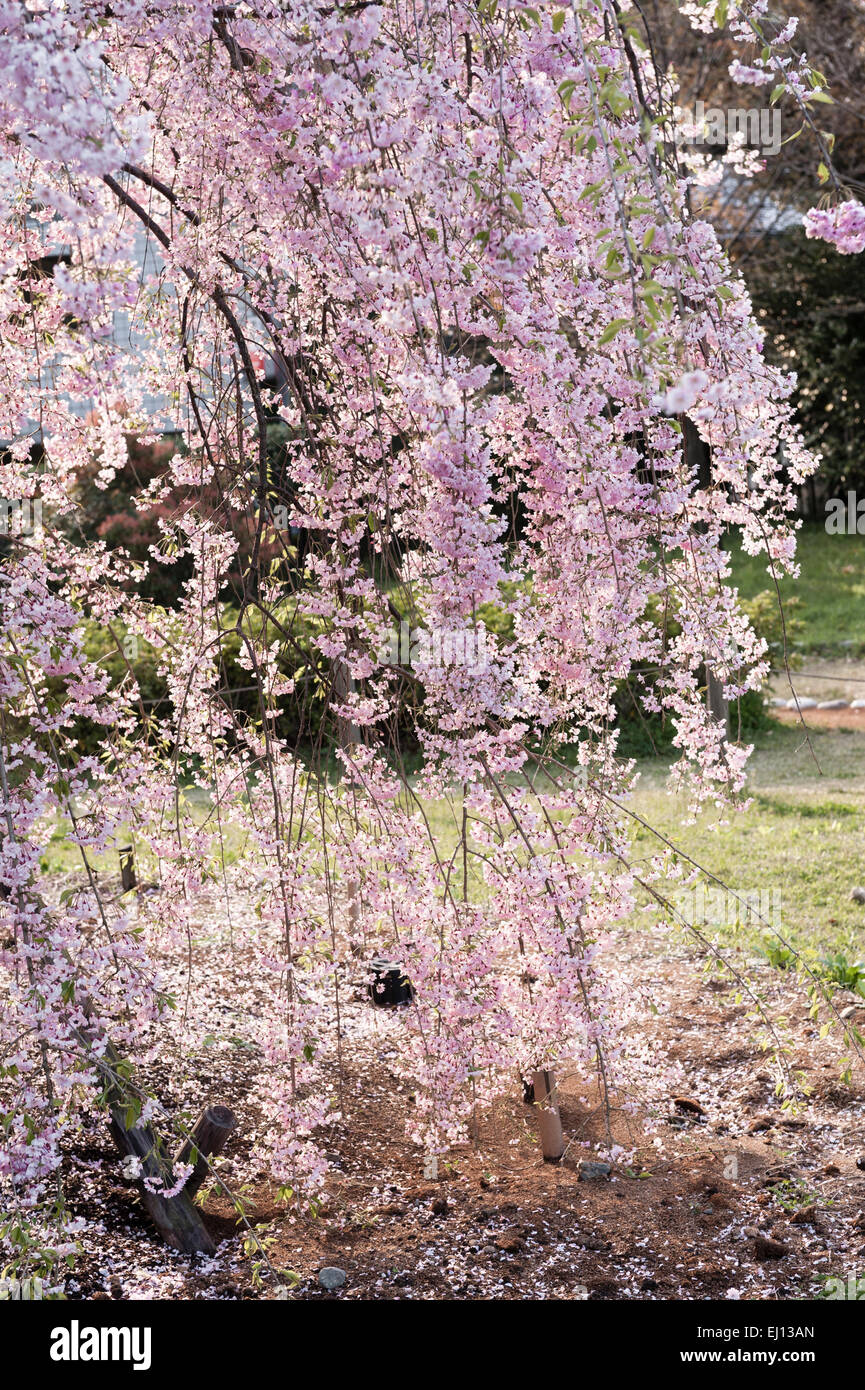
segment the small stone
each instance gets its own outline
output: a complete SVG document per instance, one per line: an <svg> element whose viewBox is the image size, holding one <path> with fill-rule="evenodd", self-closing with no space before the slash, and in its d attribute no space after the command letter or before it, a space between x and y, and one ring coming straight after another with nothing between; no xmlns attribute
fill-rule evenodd
<svg viewBox="0 0 865 1390"><path fill-rule="evenodd" d="M610 1248L609 1242L605 1242L599 1238L589 1235L578 1237L576 1242L579 1247L588 1251L597 1252L604 1252Z"/></svg>
<svg viewBox="0 0 865 1390"><path fill-rule="evenodd" d="M435 1215L446 1215L448 1211L448 1204L447 1199L443 1196L439 1196L433 1201L432 1210Z"/></svg>
<svg viewBox="0 0 865 1390"><path fill-rule="evenodd" d="M578 1176L580 1181L594 1181L608 1178L612 1170L609 1162L581 1160L579 1164Z"/></svg>
<svg viewBox="0 0 865 1390"><path fill-rule="evenodd" d="M328 1290L334 1290L344 1285L347 1277L345 1271L337 1267L323 1267L319 1272L318 1277L318 1281L321 1286Z"/></svg>
<svg viewBox="0 0 865 1390"><path fill-rule="evenodd" d="M775 1122L771 1116L767 1115L756 1116L749 1124L747 1128L747 1133L758 1133L772 1128Z"/></svg>
<svg viewBox="0 0 865 1390"><path fill-rule="evenodd" d="M813 709L817 707L817 700L810 697L801 696L801 697L789 699L786 703L787 708L793 710Z"/></svg>
<svg viewBox="0 0 865 1390"><path fill-rule="evenodd" d="M788 1247L782 1242L764 1235L758 1234L754 1239L754 1252L757 1259L780 1259L785 1257L790 1253Z"/></svg>
<svg viewBox="0 0 865 1390"><path fill-rule="evenodd" d="M816 707L821 710L833 710L844 709L848 707L848 702L840 698L820 701Z"/></svg>
<svg viewBox="0 0 865 1390"><path fill-rule="evenodd" d="M771 706L777 708L786 708L787 702L783 697L771 697L770 704Z"/></svg>
<svg viewBox="0 0 865 1390"><path fill-rule="evenodd" d="M858 1156L856 1162L856 1168L861 1171L865 1171L865 1154Z"/></svg>
<svg viewBox="0 0 865 1390"><path fill-rule="evenodd" d="M865 887L857 886L852 889L850 895L850 899L855 902L861 904L865 903Z"/></svg>
<svg viewBox="0 0 865 1390"><path fill-rule="evenodd" d="M524 1249L525 1243L518 1231L513 1230L505 1232L496 1239L495 1244L498 1249L506 1253L517 1253Z"/></svg>
<svg viewBox="0 0 865 1390"><path fill-rule="evenodd" d="M865 1005L858 1005L854 1004L846 1007L840 1012L840 1018L843 1020L849 1019L854 1017L860 1013L865 1012Z"/></svg>
<svg viewBox="0 0 865 1390"><path fill-rule="evenodd" d="M865 709L865 699L861 698L857 698L851 702L850 707L852 709Z"/></svg>

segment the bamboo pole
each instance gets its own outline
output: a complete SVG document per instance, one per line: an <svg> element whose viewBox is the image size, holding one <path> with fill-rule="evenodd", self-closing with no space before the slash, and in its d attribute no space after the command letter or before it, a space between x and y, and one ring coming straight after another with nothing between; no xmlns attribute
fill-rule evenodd
<svg viewBox="0 0 865 1390"><path fill-rule="evenodd" d="M533 1073L532 1083L534 1103L538 1111L542 1153L545 1162L560 1162L564 1152L564 1143L560 1112L556 1096L556 1083L555 1074L549 1070L538 1070Z"/></svg>

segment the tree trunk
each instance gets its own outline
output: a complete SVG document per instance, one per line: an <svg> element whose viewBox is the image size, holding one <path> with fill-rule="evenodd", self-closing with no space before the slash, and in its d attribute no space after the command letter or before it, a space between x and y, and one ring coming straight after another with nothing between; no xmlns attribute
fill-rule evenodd
<svg viewBox="0 0 865 1390"><path fill-rule="evenodd" d="M135 889L137 885L134 858L134 849L131 845L120 848L119 853L122 891L124 894Z"/></svg>
<svg viewBox="0 0 865 1390"><path fill-rule="evenodd" d="M707 665L705 669L706 681L706 690L707 706L711 715L724 723L725 729L729 730L729 704L723 693L723 683Z"/></svg>
<svg viewBox="0 0 865 1390"><path fill-rule="evenodd" d="M696 427L688 417L683 416L685 458L689 467L696 467L700 487L704 489L711 485L712 479L710 446L702 439ZM713 718L722 722L729 737L729 704L723 693L723 683L714 673L707 663L703 668L706 688L706 701L708 709Z"/></svg>
<svg viewBox="0 0 865 1390"><path fill-rule="evenodd" d="M358 939L361 914L360 899L360 885L357 880L353 879L347 883L348 908L351 950L356 955L361 951L361 944ZM340 660L335 660L333 671L334 696L340 702L344 702L354 690L354 684L346 664ZM359 732L357 726L353 721L337 716L337 741L339 748L348 751L359 742Z"/></svg>
<svg viewBox="0 0 865 1390"><path fill-rule="evenodd" d="M187 1191L183 1189L171 1198L149 1191L144 1180L150 1180L169 1190L175 1185L171 1159L162 1141L149 1124L139 1125L136 1121L139 1099L128 1079L128 1068L111 1042L107 1040L100 1056L92 1048L98 1037L94 1029L80 1029L78 1039L88 1048L102 1084L110 1118L109 1128L117 1148L123 1155L136 1157L140 1163L140 1196L143 1207L166 1243L182 1253L215 1253L216 1247Z"/></svg>

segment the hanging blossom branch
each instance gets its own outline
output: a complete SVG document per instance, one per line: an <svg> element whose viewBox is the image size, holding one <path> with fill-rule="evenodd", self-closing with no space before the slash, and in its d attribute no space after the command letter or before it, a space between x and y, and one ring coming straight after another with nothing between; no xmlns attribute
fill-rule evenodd
<svg viewBox="0 0 865 1390"><path fill-rule="evenodd" d="M832 159L834 136L819 125L816 114L821 104L832 104L825 77L793 46L799 19L777 15L766 0L680 0L679 7L696 30L706 33L721 29L750 50L747 63L736 57L729 65L729 72L734 81L750 86L771 88L769 99L773 105L785 96L791 99L803 124L794 136L806 131L817 152L816 178L828 188L819 205L806 213L803 220L806 236L831 242L841 254L856 254L865 249L865 207L844 185Z"/></svg>
<svg viewBox="0 0 865 1390"><path fill-rule="evenodd" d="M261 1144L286 1199L317 1198L327 1167L314 1133L348 1103L340 1034L345 989L377 952L398 953L415 991L393 1037L416 1100L408 1130L433 1152L452 1144L515 1075L548 1074L567 1058L608 1098L657 1090L666 1081L632 1029L640 994L603 959L604 934L635 902L625 803L634 768L618 755L614 695L629 680L642 711L671 719L692 806L737 800L748 756L705 706L707 665L732 699L761 686L766 653L737 606L722 540L731 526L778 571L794 569L794 486L814 468L790 416L791 379L766 363L747 296L706 223L692 220L662 111L646 105L656 77L617 5L601 0L556 9L456 0L327 9L308 2L227 7L196 0L103 5L70 0L62 12L0 4L12 64L2 75L4 238L0 264L2 493L42 502L51 535L9 538L0 593L6 831L0 845L3 1087L7 1135L2 1174L21 1209L39 1213L94 1063L76 1044L85 1017L135 1064L172 1031L197 1040L190 938L211 881L255 904L215 942L214 970L265 1000L243 1023L260 1054ZM173 428L181 443L136 502L161 528L146 567L83 536L77 524L81 479L106 487L125 463L127 438ZM167 693L161 720L143 719L134 663L117 685L85 653L87 621L149 642ZM159 866L159 892L139 901L135 922L100 892L92 866L133 827L138 850ZM79 888L52 904L38 896L39 860L59 816L87 866ZM169 1020L163 965L174 950L190 960L185 1006ZM452 805L457 846L445 853L426 813L435 799ZM709 480L682 446L686 412L713 453ZM146 579L177 567L177 603L162 609L147 597ZM395 617L427 636L415 651L389 650ZM226 695L228 662L255 691L246 707ZM640 879L653 894L672 868L660 857ZM82 752L82 720L98 731L97 752ZM182 789L193 780L206 792L203 811ZM257 364L266 356L279 376L268 386ZM800 69L783 67L787 87L799 91Z"/></svg>

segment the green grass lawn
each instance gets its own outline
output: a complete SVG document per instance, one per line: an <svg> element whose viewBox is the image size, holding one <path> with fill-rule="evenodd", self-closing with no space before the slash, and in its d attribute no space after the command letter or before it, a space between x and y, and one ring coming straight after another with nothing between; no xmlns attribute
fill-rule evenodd
<svg viewBox="0 0 865 1390"><path fill-rule="evenodd" d="M776 724L758 735L749 778L750 808L728 816L723 826L714 807L705 811L695 824L688 824L686 799L666 791L669 758L642 761L638 787L627 805L691 859L736 892L771 889L780 902L780 932L798 949L810 949L820 954L844 953L851 961L865 958L865 907L850 900L851 889L865 882L865 738L860 731L813 730L809 748L798 728ZM446 800L422 803L441 860L447 863L460 839L460 806L458 795L450 805ZM79 851L68 841L65 824L58 824L43 857L43 868L51 873L80 871ZM633 860L637 868L662 848L660 840L634 822ZM765 945L763 929L721 928L720 936L752 953ZM476 902L488 896L476 860L469 859L469 892ZM116 854L94 856L97 872L114 878L118 871ZM229 825L225 835L228 862L235 859L240 848L236 831ZM194 818L200 825L206 815L206 793L193 794ZM142 854L137 865L142 879L155 877L156 866ZM454 867L453 883L459 892L461 865ZM218 845L213 843L213 869L217 871ZM656 920L658 909L638 920Z"/></svg>
<svg viewBox="0 0 865 1390"><path fill-rule="evenodd" d="M850 901L851 888L865 884L865 738L861 731L813 730L808 745L800 729L775 723L758 734L750 774L751 808L730 817L727 827L717 827L717 812L705 812L695 825L686 825L686 805L664 789L670 759L663 757L640 762L640 783L629 804L635 812L706 869L738 892L770 888L781 900L779 929L795 947L826 955L841 952L853 962L865 958L865 907ZM865 536L830 536L814 525L800 533L801 580L784 582L782 594L802 597L798 615L805 625L798 644L802 653L865 655ZM450 805L443 801L423 803L440 859L446 864L459 841L459 797ZM766 589L770 582L760 561L735 551L733 577L745 599ZM78 871L81 859L59 824L42 860L48 872ZM721 934L752 953L764 945L762 930L723 928ZM658 851L660 841L635 823L634 856L636 864ZM478 901L487 894L476 861L470 861L469 892ZM190 792L198 824L210 811L206 792ZM117 874L116 854L97 857L99 874ZM226 833L228 859L235 858L240 847L230 825ZM140 863L140 877L154 877L156 864ZM454 866L454 883L461 879L461 866Z"/></svg>
<svg viewBox="0 0 865 1390"><path fill-rule="evenodd" d="M800 600L794 611L803 628L791 644L793 650L806 654L865 656L865 535L829 535L822 526L808 524L798 534L798 557L801 568L799 580L785 579L780 584L782 599L786 601L795 595ZM732 578L743 599L751 599L759 592L775 588L766 569L765 556L750 557L735 544L732 548Z"/></svg>
<svg viewBox="0 0 865 1390"><path fill-rule="evenodd" d="M865 882L865 738L859 731L813 730L810 743L820 769L797 728L778 725L758 735L749 778L750 808L730 816L727 826L717 827L717 812L705 812L694 825L684 825L684 805L664 791L664 769L657 761L641 765L641 783L631 803L633 809L683 851L737 892L768 888L778 895L780 906L779 930L798 950L810 948L822 955L840 952L857 961L865 957L865 907L850 901L851 889ZM752 951L762 946L762 930L727 929L721 934ZM633 845L636 860L657 851L657 839L639 827Z"/></svg>
<svg viewBox="0 0 865 1390"><path fill-rule="evenodd" d="M865 739L859 731L813 730L810 750L798 728L776 724L758 735L750 766L749 809L726 815L727 825L720 825L716 808L707 810L689 826L686 797L670 795L666 788L669 758L642 761L637 789L627 804L631 810L728 887L741 894L756 890L771 890L779 904L778 930L798 950L821 956L842 953L852 962L865 958L865 907L850 901L851 888L865 883ZM448 860L459 840L459 799L454 808L442 800L424 805L442 859ZM741 947L749 955L763 950L773 933L749 926L718 929L719 940ZM660 839L634 822L633 863L638 868L663 848ZM470 895L479 902L487 893L470 858ZM648 913L635 916L637 922L654 922L661 913L656 904Z"/></svg>

